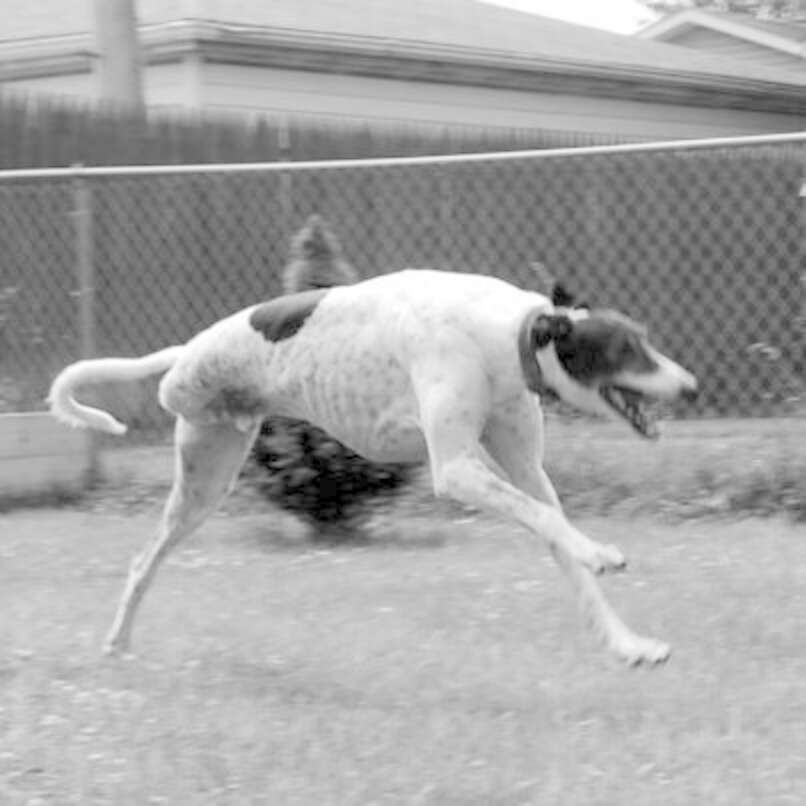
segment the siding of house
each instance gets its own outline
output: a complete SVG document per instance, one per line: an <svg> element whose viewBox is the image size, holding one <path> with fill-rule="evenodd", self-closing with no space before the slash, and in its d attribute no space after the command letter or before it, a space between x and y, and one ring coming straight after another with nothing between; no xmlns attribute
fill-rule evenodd
<svg viewBox="0 0 806 806"><path fill-rule="evenodd" d="M95 76L89 71L80 72L18 79L0 82L0 88L18 93L47 94L61 96L67 98L98 99L97 82Z"/></svg>
<svg viewBox="0 0 806 806"><path fill-rule="evenodd" d="M806 73L806 59L801 58L713 30L698 27L683 31L671 38L664 40L670 43L732 58L746 60L760 66L774 68L793 69Z"/></svg>
<svg viewBox="0 0 806 806"><path fill-rule="evenodd" d="M197 58L192 55L181 61L149 65L144 72L144 89L147 105L152 108L196 110L200 108L199 78L200 74Z"/></svg>
<svg viewBox="0 0 806 806"><path fill-rule="evenodd" d="M654 138L723 136L800 130L806 127L806 117L800 116L589 97L466 86L286 70L271 70L255 67L214 63L199 64L200 103L205 109L252 114L267 113L295 116L306 115L349 122L368 121L386 125L398 122L511 128L530 127L563 131Z"/></svg>

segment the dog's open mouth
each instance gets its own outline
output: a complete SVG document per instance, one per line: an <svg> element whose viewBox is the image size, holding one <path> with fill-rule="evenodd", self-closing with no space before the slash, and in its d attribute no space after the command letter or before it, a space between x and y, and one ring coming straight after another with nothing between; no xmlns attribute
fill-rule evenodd
<svg viewBox="0 0 806 806"><path fill-rule="evenodd" d="M601 396L609 406L628 422L639 434L648 439L657 439L660 434L656 415L651 407L652 399L635 390L613 385L602 385L599 390Z"/></svg>

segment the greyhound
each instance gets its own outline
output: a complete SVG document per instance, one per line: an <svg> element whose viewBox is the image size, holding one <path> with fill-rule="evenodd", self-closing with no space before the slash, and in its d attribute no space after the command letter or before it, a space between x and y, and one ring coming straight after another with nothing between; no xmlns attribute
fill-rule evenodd
<svg viewBox="0 0 806 806"><path fill-rule="evenodd" d="M65 368L54 381L49 398L52 414L65 423L122 435L126 427L107 412L76 402L74 390L85 385L138 379L165 372L159 387L159 403L175 416L175 478L155 535L133 563L105 648L112 653L127 652L135 613L164 556L211 515L232 487L263 418L278 414L308 420L371 461L429 462L434 492L487 512L513 519L544 539L574 587L584 613L603 644L628 664L658 664L669 658L669 645L629 630L605 599L594 576L626 567L619 548L593 541L568 521L543 466L544 426L540 395L547 390L583 412L621 418L646 439L659 435L647 401L694 397L698 383L692 374L651 346L645 328L613 310L575 308L567 292L557 289L551 298L484 275L410 269L343 286L309 290L250 306L212 325L185 343L137 358L107 358L80 361Z"/></svg>

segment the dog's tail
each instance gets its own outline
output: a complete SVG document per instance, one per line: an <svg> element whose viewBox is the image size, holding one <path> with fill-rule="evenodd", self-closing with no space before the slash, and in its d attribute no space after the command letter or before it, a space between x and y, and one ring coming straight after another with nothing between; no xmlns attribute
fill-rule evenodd
<svg viewBox="0 0 806 806"><path fill-rule="evenodd" d="M54 379L47 399L52 413L58 420L75 427L87 427L117 435L125 433L127 427L105 411L79 403L74 398L74 391L81 386L106 382L136 380L164 372L171 368L183 350L183 346L174 346L137 358L106 358L79 361L67 367Z"/></svg>

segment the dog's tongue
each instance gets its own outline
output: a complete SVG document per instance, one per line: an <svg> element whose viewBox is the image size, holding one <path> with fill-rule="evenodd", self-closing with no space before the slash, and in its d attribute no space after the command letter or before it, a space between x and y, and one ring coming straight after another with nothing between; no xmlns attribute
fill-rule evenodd
<svg viewBox="0 0 806 806"><path fill-rule="evenodd" d="M649 401L637 392L621 388L615 390L615 397L612 390L608 390L606 397L614 408L621 414L639 435L647 439L655 440L660 437L660 431L657 414L653 401Z"/></svg>
<svg viewBox="0 0 806 806"><path fill-rule="evenodd" d="M661 434L657 411L656 411L654 403L639 398L634 404L637 411L635 427L646 439L657 440Z"/></svg>

